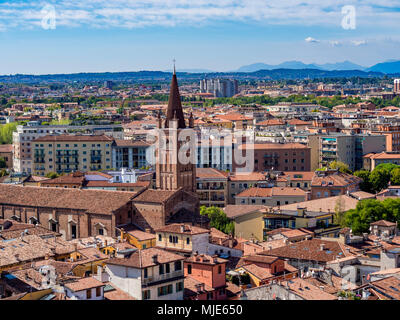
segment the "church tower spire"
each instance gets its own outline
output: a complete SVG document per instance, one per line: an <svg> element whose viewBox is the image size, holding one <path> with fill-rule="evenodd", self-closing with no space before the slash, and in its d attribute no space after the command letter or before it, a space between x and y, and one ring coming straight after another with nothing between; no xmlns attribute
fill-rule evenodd
<svg viewBox="0 0 400 320"><path fill-rule="evenodd" d="M169 101L168 105L166 118L165 123L165 128L171 128L170 121L173 120L178 120L178 129L185 129L186 127L181 101L176 73L175 60L174 61L174 71L172 79L170 88Z"/></svg>

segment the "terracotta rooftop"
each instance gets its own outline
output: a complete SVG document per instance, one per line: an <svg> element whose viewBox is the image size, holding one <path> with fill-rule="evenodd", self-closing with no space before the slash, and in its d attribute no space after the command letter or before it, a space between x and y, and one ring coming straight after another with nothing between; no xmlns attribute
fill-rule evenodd
<svg viewBox="0 0 400 320"><path fill-rule="evenodd" d="M0 203L5 204L38 207L74 209L87 211L91 213L106 214L111 214L116 210L127 204L136 194L132 192L93 190L86 190L67 188L52 188L26 187L10 185L0 185Z"/></svg>
<svg viewBox="0 0 400 320"><path fill-rule="evenodd" d="M0 153L9 153L13 151L13 145L11 144L3 144L5 145L0 145Z"/></svg>
<svg viewBox="0 0 400 320"><path fill-rule="evenodd" d="M181 234L187 234L192 235L197 234L210 233L210 230L194 226L192 226L188 224L179 224L175 223L177 224L171 224L155 230L157 232L165 232Z"/></svg>
<svg viewBox="0 0 400 320"><path fill-rule="evenodd" d="M262 197L285 196L300 196L305 197L307 193L303 190L299 188L282 187L262 188L254 187L245 190L235 196L238 197Z"/></svg>
<svg viewBox="0 0 400 320"><path fill-rule="evenodd" d="M354 184L358 184L362 182L362 179L358 177L354 176L350 174L344 173L338 171L334 173L321 176L315 174L312 180L311 185L313 187L319 186L326 187L342 187Z"/></svg>
<svg viewBox="0 0 400 320"><path fill-rule="evenodd" d="M212 168L196 168L196 178L199 179L222 179L227 180L229 173L224 171L219 170Z"/></svg>
<svg viewBox="0 0 400 320"><path fill-rule="evenodd" d="M344 256L349 255L346 251L344 247L340 245L337 241L329 241L318 239L312 239L310 240L305 240L287 245L283 247L273 249L264 251L262 254L288 259L295 259L313 261L321 262L325 263L329 261L335 260L339 256ZM322 248L323 245L323 251Z"/></svg>
<svg viewBox="0 0 400 320"><path fill-rule="evenodd" d="M374 222L369 225L379 226L390 227L398 225L395 223L384 220L381 220Z"/></svg>
<svg viewBox="0 0 400 320"><path fill-rule="evenodd" d="M105 286L102 282L92 277L88 277L86 278L82 278L76 281L67 283L64 286L74 292L77 292L89 289Z"/></svg>
<svg viewBox="0 0 400 320"><path fill-rule="evenodd" d="M343 210L347 211L351 209L355 209L358 202L358 200L349 196L345 195L331 197L312 200L296 203L281 206L278 208L282 211L297 211L298 208L305 208L307 212L320 212L318 211L325 212L335 212L335 207L339 204L341 205Z"/></svg>
<svg viewBox="0 0 400 320"><path fill-rule="evenodd" d="M93 135L47 135L49 136L40 137L32 141L35 142L72 142L76 141L89 142L93 141L94 142L113 142L114 140L113 138L105 135L97 135L99 136Z"/></svg>
<svg viewBox="0 0 400 320"><path fill-rule="evenodd" d="M135 197L133 201L136 202L141 202L158 203L162 203L166 201L176 194L176 191L161 190L157 190L149 189L141 193L136 197Z"/></svg>
<svg viewBox="0 0 400 320"><path fill-rule="evenodd" d="M223 210L227 216L227 217L232 219L241 216L249 214L258 211L265 211L265 206L259 205L227 205Z"/></svg>
<svg viewBox="0 0 400 320"><path fill-rule="evenodd" d="M139 269L158 265L177 261L184 260L183 256L157 248L147 248L149 249L139 250L131 254L130 258L112 258L106 261L105 264L118 265L125 266ZM154 262L153 257L157 255L157 263Z"/></svg>

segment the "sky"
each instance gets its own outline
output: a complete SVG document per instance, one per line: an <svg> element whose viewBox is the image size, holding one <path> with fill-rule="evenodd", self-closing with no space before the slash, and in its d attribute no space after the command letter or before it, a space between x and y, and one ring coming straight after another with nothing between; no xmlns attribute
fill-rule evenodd
<svg viewBox="0 0 400 320"><path fill-rule="evenodd" d="M279 64L285 61L297 60L306 63L330 63L348 60L366 67L389 60L400 60L400 0L92 0L0 0L0 74L46 74L88 72L106 72L152 70L171 70L172 60L176 59L177 71L187 69L207 69L217 71L233 71L244 65L255 63Z"/></svg>

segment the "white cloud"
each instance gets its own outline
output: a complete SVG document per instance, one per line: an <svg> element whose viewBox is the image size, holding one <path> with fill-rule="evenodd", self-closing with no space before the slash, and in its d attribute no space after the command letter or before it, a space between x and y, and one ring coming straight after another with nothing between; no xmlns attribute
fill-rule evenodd
<svg viewBox="0 0 400 320"><path fill-rule="evenodd" d="M363 40L354 40L350 42L355 46L359 46L368 44L367 43L367 41Z"/></svg>
<svg viewBox="0 0 400 320"><path fill-rule="evenodd" d="M305 40L306 42L311 43L319 43L320 41L311 37L307 37Z"/></svg>
<svg viewBox="0 0 400 320"><path fill-rule="evenodd" d="M24 27L28 25L40 25L40 11L46 3L54 5L57 11L57 25L74 27L83 26L133 28L149 26L172 26L185 24L196 25L218 21L239 21L286 25L327 25L340 27L342 17L341 8L348 4L348 0L239 0L98 0L63 0L33 1L10 0L0 4L0 20L4 25ZM391 9L398 7L398 0L358 0L356 5L357 25L365 24L372 25L397 25L400 18L400 12Z"/></svg>

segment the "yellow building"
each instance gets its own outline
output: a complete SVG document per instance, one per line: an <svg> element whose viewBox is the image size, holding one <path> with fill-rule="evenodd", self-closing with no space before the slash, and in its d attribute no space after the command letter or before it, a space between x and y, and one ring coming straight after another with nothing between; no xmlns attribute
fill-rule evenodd
<svg viewBox="0 0 400 320"><path fill-rule="evenodd" d="M234 222L235 232L235 236L246 239L251 240L255 239L256 240L263 241L263 236L264 226L263 219L265 211L265 206L259 205L229 205L223 209L228 218Z"/></svg>
<svg viewBox="0 0 400 320"><path fill-rule="evenodd" d="M202 245L206 245L208 243L209 235L210 231L202 228L185 224L171 224L155 230L156 232L156 246L163 249L189 254L196 250L196 248Z"/></svg>
<svg viewBox="0 0 400 320"><path fill-rule="evenodd" d="M143 249L150 248L156 246L156 235L151 233L145 232L139 230L135 230L126 232L125 233L123 229L121 229L121 241L125 241L139 249Z"/></svg>
<svg viewBox="0 0 400 320"><path fill-rule="evenodd" d="M34 174L42 176L50 172L57 172L58 174L69 173L76 171L96 171L112 168L112 148L113 138L104 135L100 136L78 135L55 135L53 136L44 136L32 141L33 159L33 170Z"/></svg>

